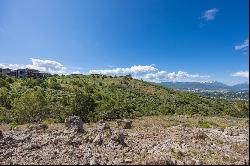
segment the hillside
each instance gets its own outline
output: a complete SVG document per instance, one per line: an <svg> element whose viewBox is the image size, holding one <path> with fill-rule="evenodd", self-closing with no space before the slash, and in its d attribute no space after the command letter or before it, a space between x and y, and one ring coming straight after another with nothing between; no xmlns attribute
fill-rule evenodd
<svg viewBox="0 0 250 166"><path fill-rule="evenodd" d="M233 86L232 87L237 90L249 90L249 83L243 83L241 84L237 84Z"/></svg>
<svg viewBox="0 0 250 166"><path fill-rule="evenodd" d="M180 92L149 83L144 81L133 79L128 76L115 77L94 75L90 76L77 75L59 76L55 76L57 75L43 79L35 79L29 78L17 80L9 77L0 78L0 122L7 123L19 124L42 121L47 122L63 122L65 118L70 115L76 115L82 117L84 121L97 121L101 119L108 120L122 118L131 118L143 116L158 115L181 114L196 114L218 116L222 115L240 117L248 117L249 113L249 104L243 101L233 102L222 100L211 99L199 96L195 94L186 92Z"/></svg>

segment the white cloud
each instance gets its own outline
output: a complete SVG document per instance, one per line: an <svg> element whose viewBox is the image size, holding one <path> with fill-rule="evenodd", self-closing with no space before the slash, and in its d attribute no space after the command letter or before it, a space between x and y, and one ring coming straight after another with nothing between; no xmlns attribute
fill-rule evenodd
<svg viewBox="0 0 250 166"><path fill-rule="evenodd" d="M25 65L29 68L36 69L43 72L46 72L54 74L54 73L61 74L65 73L66 67L65 67L60 63L55 61L49 60L42 60L38 59L30 58L32 62L32 64L30 65Z"/></svg>
<svg viewBox="0 0 250 166"><path fill-rule="evenodd" d="M9 65L4 64L0 64L0 68L8 68L13 69L13 70L26 68L26 65L20 64L7 64Z"/></svg>
<svg viewBox="0 0 250 166"><path fill-rule="evenodd" d="M249 79L249 71L238 71L240 72L233 73L232 76L237 77L241 77Z"/></svg>
<svg viewBox="0 0 250 166"><path fill-rule="evenodd" d="M249 48L249 38L247 38L244 42L235 46L235 50L243 50L241 49L246 50Z"/></svg>
<svg viewBox="0 0 250 166"><path fill-rule="evenodd" d="M211 76L203 76L196 74L189 74L186 72L181 71L168 73L169 72L163 71L159 71L155 73L150 73L145 75L143 78L148 81L158 82L171 81L200 81L200 79L208 78Z"/></svg>
<svg viewBox="0 0 250 166"><path fill-rule="evenodd" d="M153 82L174 81L206 81L206 78L209 78L209 76L202 76L198 74L191 74L182 71L174 72L161 71L158 69L153 65L133 65L135 66L124 68L115 68L103 70L91 70L84 74L96 74L124 76L125 75L131 74L133 78L140 79L144 79L142 80ZM42 72L45 72L53 74L81 74L81 72L74 67L74 71L73 68L68 69L62 64L56 61L50 60L45 60L30 58L30 59L32 63L30 64L10 64L6 65L4 64L0 64L0 67L3 68L18 69L25 68L36 69Z"/></svg>
<svg viewBox="0 0 250 166"><path fill-rule="evenodd" d="M70 73L72 74L83 74L79 71L74 71L72 72Z"/></svg>
<svg viewBox="0 0 250 166"><path fill-rule="evenodd" d="M137 65L139 66L133 66L129 68L117 68L106 70L91 70L90 69L89 74L96 74L113 75L117 75L119 76L124 75L131 74L133 78L140 79L142 79L146 81L154 82L173 81L201 81L201 79L204 80L204 79L210 77L208 76L203 76L196 74L190 74L186 72L180 71L176 72L172 72L170 73L166 71L160 71L155 67L153 65L145 66Z"/></svg>
<svg viewBox="0 0 250 166"><path fill-rule="evenodd" d="M126 75L128 74L135 75L143 73L152 71L156 71L157 69L153 66L151 65L147 66L135 65L129 68L117 68L105 70L90 70L89 73L92 74L96 74L113 75Z"/></svg>
<svg viewBox="0 0 250 166"><path fill-rule="evenodd" d="M61 63L55 61L49 60L45 60L30 58L30 59L32 62L32 64L10 64L6 65L4 64L0 64L0 67L5 68L9 68L14 70L16 69L20 69L27 68L34 69L38 70L42 72L45 72L53 74L66 74L68 73L66 69L68 68L64 67Z"/></svg>
<svg viewBox="0 0 250 166"><path fill-rule="evenodd" d="M215 8L211 9L210 9L204 12L201 18L205 20L206 21L211 21L215 19L216 15L219 11L219 9Z"/></svg>

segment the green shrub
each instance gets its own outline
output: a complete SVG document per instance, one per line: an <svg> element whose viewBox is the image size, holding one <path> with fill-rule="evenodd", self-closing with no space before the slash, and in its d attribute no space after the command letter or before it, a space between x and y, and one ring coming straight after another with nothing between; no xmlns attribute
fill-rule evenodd
<svg viewBox="0 0 250 166"><path fill-rule="evenodd" d="M11 122L13 123L9 123L11 124L9 125L11 130L15 129L16 128L18 124L15 122Z"/></svg>
<svg viewBox="0 0 250 166"><path fill-rule="evenodd" d="M75 97L72 104L72 114L75 115L80 116L84 121L88 121L88 117L91 112L93 112L96 106L96 105L95 101L90 94L83 91L78 90L75 94Z"/></svg>
<svg viewBox="0 0 250 166"><path fill-rule="evenodd" d="M44 120L43 120L41 124L47 125L57 123L57 120L52 118L48 118Z"/></svg>
<svg viewBox="0 0 250 166"><path fill-rule="evenodd" d="M10 88L10 84L3 78L0 77L0 88L3 87L5 87L9 89Z"/></svg>
<svg viewBox="0 0 250 166"><path fill-rule="evenodd" d="M57 80L55 77L51 77L53 78L49 78L47 83L48 87L52 89L59 90L61 89L61 85Z"/></svg>
<svg viewBox="0 0 250 166"><path fill-rule="evenodd" d="M21 123L27 123L38 122L42 120L48 116L49 111L47 105L47 103L44 92L40 89L39 89L35 91L28 91L23 94L20 98L16 98L13 103L13 112L15 119L16 122Z"/></svg>
<svg viewBox="0 0 250 166"><path fill-rule="evenodd" d="M199 126L199 127L204 128L212 128L213 126L211 122L207 121L200 121L198 122Z"/></svg>
<svg viewBox="0 0 250 166"><path fill-rule="evenodd" d="M1 89L0 87L0 108L1 106L6 108L9 109L11 108L11 102L10 98L9 91L6 87L2 87Z"/></svg>

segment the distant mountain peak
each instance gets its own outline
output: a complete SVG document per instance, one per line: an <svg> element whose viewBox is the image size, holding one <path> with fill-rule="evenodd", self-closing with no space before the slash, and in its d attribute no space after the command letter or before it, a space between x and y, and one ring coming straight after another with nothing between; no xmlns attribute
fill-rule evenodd
<svg viewBox="0 0 250 166"><path fill-rule="evenodd" d="M210 84L218 82L216 81L200 81L200 83L209 83Z"/></svg>
<svg viewBox="0 0 250 166"><path fill-rule="evenodd" d="M230 86L221 82L215 81L203 81L199 82L165 82L159 83L162 85L166 87L173 88L173 89L188 90L199 90L220 91L235 91L248 90L249 88L249 83L235 84L237 85L231 86Z"/></svg>

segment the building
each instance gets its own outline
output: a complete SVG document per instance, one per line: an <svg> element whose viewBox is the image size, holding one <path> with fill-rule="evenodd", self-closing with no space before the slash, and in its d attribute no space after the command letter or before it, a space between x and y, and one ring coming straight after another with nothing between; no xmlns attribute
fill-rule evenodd
<svg viewBox="0 0 250 166"><path fill-rule="evenodd" d="M39 71L37 70L31 69L25 68L27 69L18 69L15 71L16 75L15 74L16 78L20 79L21 78L31 77L30 76L35 75L35 73L39 73Z"/></svg>
<svg viewBox="0 0 250 166"><path fill-rule="evenodd" d="M30 77L37 78L42 78L46 76L48 76L48 74L46 73L42 73L39 71L34 69L30 69L26 68L27 69L21 69L13 70L6 68L8 69L4 69L0 68L0 76L12 76L18 79L26 78Z"/></svg>
<svg viewBox="0 0 250 166"><path fill-rule="evenodd" d="M14 73L16 72L8 68L4 69L0 68L0 76L15 76L16 74Z"/></svg>
<svg viewBox="0 0 250 166"><path fill-rule="evenodd" d="M10 75L11 71L11 69L6 68L8 69L2 69L1 67L0 72L1 77L2 76L6 75Z"/></svg>
<svg viewBox="0 0 250 166"><path fill-rule="evenodd" d="M90 73L91 77L95 78L99 78L105 76L101 74L91 74Z"/></svg>
<svg viewBox="0 0 250 166"><path fill-rule="evenodd" d="M41 78L49 76L49 74L47 73L33 72L31 73L30 74L29 72L28 77L37 78Z"/></svg>

